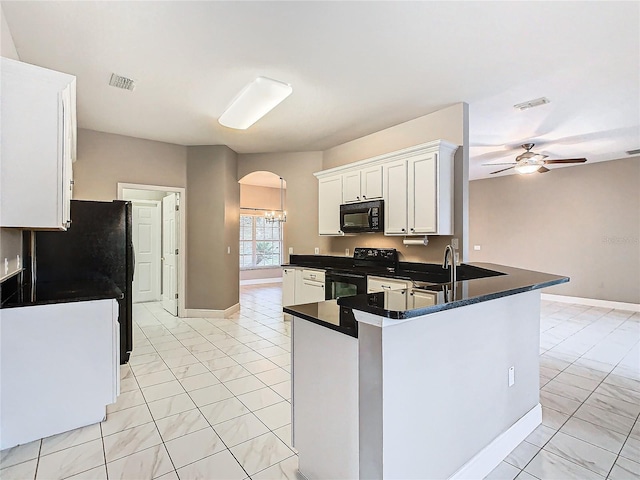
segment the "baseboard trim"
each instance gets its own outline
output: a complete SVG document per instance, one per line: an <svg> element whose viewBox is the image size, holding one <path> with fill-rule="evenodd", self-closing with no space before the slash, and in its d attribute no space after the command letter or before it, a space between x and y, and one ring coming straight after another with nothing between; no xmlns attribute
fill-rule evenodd
<svg viewBox="0 0 640 480"><path fill-rule="evenodd" d="M450 480L475 479L484 478L506 458L511 452L516 447L536 429L542 423L542 411L541 406L539 403L517 421L517 422L499 436L450 477Z"/></svg>
<svg viewBox="0 0 640 480"><path fill-rule="evenodd" d="M604 300L584 298L582 297L576 297L542 293L541 298L544 300L559 302L564 303L569 303L589 306L615 309L640 312L640 304Z"/></svg>
<svg viewBox="0 0 640 480"><path fill-rule="evenodd" d="M224 318L240 310L240 304L238 303L224 310L200 309L185 309L185 316L193 318Z"/></svg>
<svg viewBox="0 0 640 480"><path fill-rule="evenodd" d="M254 285L259 284L278 283L282 283L282 277L275 277L271 278L251 279L242 280L240 281L240 285Z"/></svg>

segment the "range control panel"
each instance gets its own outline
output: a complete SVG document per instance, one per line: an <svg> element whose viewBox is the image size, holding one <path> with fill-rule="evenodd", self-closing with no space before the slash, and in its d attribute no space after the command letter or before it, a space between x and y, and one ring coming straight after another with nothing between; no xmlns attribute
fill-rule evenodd
<svg viewBox="0 0 640 480"><path fill-rule="evenodd" d="M368 248L356 247L354 250L354 259L369 261L373 263L391 263L396 262L398 258L398 254L396 249L388 249Z"/></svg>

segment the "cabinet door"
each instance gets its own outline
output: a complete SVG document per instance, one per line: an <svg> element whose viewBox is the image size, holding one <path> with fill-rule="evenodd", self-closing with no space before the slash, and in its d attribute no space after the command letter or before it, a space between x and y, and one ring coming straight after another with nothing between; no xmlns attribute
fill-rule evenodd
<svg viewBox="0 0 640 480"><path fill-rule="evenodd" d="M405 160L400 160L384 165L383 169L385 210L385 234L391 235L396 234L407 235L407 165Z"/></svg>
<svg viewBox="0 0 640 480"><path fill-rule="evenodd" d="M408 301L408 308L413 309L422 308L435 305L438 300L438 292L422 292L413 290L410 294Z"/></svg>
<svg viewBox="0 0 640 480"><path fill-rule="evenodd" d="M363 200L367 200L381 198L383 197L382 178L382 165L371 167L361 170L361 195Z"/></svg>
<svg viewBox="0 0 640 480"><path fill-rule="evenodd" d="M408 220L409 234L428 234L437 232L437 153L430 153L420 157L408 160Z"/></svg>
<svg viewBox="0 0 640 480"><path fill-rule="evenodd" d="M362 200L361 195L360 186L361 188L361 172L359 171L352 172L346 173L342 175L343 189L343 203L357 202Z"/></svg>
<svg viewBox="0 0 640 480"><path fill-rule="evenodd" d="M340 205L342 202L342 175L325 178L319 180L319 235L342 235L340 228Z"/></svg>
<svg viewBox="0 0 640 480"><path fill-rule="evenodd" d="M1 58L1 109L2 113L0 191L0 226L51 229L66 229L69 219L71 176L71 162L74 154L75 134L75 77L9 59Z"/></svg>
<svg viewBox="0 0 640 480"><path fill-rule="evenodd" d="M295 280L296 268L283 268L282 295L282 306L289 306L295 304L295 290L296 278Z"/></svg>

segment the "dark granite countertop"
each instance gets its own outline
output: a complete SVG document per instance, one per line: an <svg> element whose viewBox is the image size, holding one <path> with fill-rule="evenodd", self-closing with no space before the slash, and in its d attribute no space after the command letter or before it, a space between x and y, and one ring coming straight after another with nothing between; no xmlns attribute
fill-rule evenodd
<svg viewBox="0 0 640 480"><path fill-rule="evenodd" d="M328 301L283 307L284 312L307 320L334 330L357 338L357 322L354 317L351 308L341 307L336 300L326 300Z"/></svg>
<svg viewBox="0 0 640 480"><path fill-rule="evenodd" d="M3 292L1 308L10 308L40 305L110 299L120 299L124 297L123 293L114 283L107 279L97 278L82 280L47 282L37 283L33 289L30 284L19 285L11 292ZM10 286L3 284L3 289Z"/></svg>
<svg viewBox="0 0 640 480"><path fill-rule="evenodd" d="M458 280L453 291L442 275L445 271L438 264L423 264L400 262L400 268L386 276L413 280L414 288L404 290L403 293L389 291L338 298L337 305L391 319L407 319L454 308L461 307L502 297L548 287L570 281L567 277L488 263L471 263L457 266ZM311 320L337 330L329 325L332 320L322 315L314 315L322 311L317 307L329 302L294 306L284 308L285 312ZM318 258L310 262L297 258L290 266L313 266L309 263L322 259ZM339 257L318 256L326 260ZM315 268L323 268L320 263L315 263ZM401 295L405 295L404 304Z"/></svg>

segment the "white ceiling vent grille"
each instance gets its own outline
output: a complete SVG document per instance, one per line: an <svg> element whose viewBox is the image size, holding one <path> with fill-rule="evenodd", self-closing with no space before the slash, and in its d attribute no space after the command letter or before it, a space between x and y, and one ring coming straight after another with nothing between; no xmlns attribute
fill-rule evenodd
<svg viewBox="0 0 640 480"><path fill-rule="evenodd" d="M109 83L109 85L114 87L123 89L133 91L135 87L135 83L132 79L125 77L112 73Z"/></svg>
<svg viewBox="0 0 640 480"><path fill-rule="evenodd" d="M545 97L541 97L536 99L521 103L514 105L514 108L521 110L524 110L550 103L549 99Z"/></svg>

